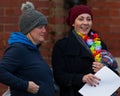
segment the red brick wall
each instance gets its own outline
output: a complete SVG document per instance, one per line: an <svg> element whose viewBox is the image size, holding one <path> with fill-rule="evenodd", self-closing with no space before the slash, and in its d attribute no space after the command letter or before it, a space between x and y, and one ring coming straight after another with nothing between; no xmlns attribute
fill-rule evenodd
<svg viewBox="0 0 120 96"><path fill-rule="evenodd" d="M120 50L119 52L120 46L119 42L120 40L120 1L118 0L88 0L88 5L90 5L92 7L94 16L94 24L93 28L98 31L99 31L102 38L105 41L108 46L108 47L114 56L120 57ZM34 2L35 7L46 15L49 21L48 31L47 42L46 42L42 45L40 51L41 49L42 54L49 65L51 65L51 54L52 48L56 40L57 40L63 36L67 30L64 20L67 13L67 10L64 10L63 5L63 0L29 0ZM19 31L18 24L19 15L21 14L20 7L22 2L27 1L25 0L0 0L0 58L1 58L4 51L7 46L7 40L9 36L9 34L13 31ZM6 86L2 84L0 84L0 95L6 90Z"/></svg>

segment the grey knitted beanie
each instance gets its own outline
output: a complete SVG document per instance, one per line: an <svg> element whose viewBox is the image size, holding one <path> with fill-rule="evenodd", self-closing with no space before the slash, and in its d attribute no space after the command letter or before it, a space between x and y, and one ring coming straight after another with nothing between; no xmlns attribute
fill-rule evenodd
<svg viewBox="0 0 120 96"><path fill-rule="evenodd" d="M43 25L47 25L48 23L46 16L45 17L43 13L42 15L42 13L37 11L36 9L35 11L34 5L30 2L25 2L27 3L23 3L21 7L22 12L22 16L21 14L19 21L20 32L24 34L27 34L28 33L33 29L38 26Z"/></svg>

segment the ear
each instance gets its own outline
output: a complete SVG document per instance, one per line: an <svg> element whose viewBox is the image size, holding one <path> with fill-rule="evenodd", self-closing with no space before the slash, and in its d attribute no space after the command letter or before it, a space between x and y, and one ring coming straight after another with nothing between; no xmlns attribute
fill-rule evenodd
<svg viewBox="0 0 120 96"><path fill-rule="evenodd" d="M73 22L72 26L74 27L75 26Z"/></svg>

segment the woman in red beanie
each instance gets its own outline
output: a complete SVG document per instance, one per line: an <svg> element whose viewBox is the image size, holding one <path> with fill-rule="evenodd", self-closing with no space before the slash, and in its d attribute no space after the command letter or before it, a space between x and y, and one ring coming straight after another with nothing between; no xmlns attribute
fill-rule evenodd
<svg viewBox="0 0 120 96"><path fill-rule="evenodd" d="M77 91L86 83L87 83L91 86L95 86L99 84L100 78L95 76L94 74L104 66L106 65L110 68L115 72L117 73L117 64L113 56L110 54L109 58L103 59L104 55L103 55L100 53L107 52L109 53L107 48L104 42L102 41L101 40L96 32L94 32L91 28L93 24L93 15L90 8L88 6L84 5L78 5L72 8L71 8L66 19L66 23L70 26L72 30L69 32L69 36L57 41L55 45L54 45L52 57L52 62L54 77L57 84L59 85L60 89L60 96L83 96Z"/></svg>

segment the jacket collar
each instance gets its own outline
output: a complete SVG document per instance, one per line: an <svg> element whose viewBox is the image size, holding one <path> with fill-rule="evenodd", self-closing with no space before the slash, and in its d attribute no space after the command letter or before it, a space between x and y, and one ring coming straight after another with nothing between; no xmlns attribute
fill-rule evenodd
<svg viewBox="0 0 120 96"><path fill-rule="evenodd" d="M73 55L80 55L81 53L82 52L84 51L86 54L81 54L83 55L92 57L93 59L93 56L91 52L84 46L83 45L83 44L79 42L79 41L73 32L75 31L72 31L74 30L70 31L68 38L68 42L66 46L67 47L66 54ZM82 50L82 51L81 51L81 50Z"/></svg>

